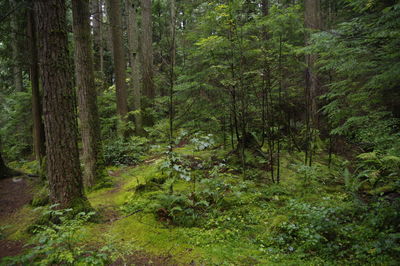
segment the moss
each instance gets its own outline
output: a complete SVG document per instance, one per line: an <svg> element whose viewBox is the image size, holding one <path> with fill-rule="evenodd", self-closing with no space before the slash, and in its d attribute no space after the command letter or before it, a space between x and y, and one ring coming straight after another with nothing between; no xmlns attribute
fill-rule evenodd
<svg viewBox="0 0 400 266"><path fill-rule="evenodd" d="M45 186L41 188L35 193L31 202L31 205L34 207L44 206L48 204L49 204L49 192L47 186Z"/></svg>
<svg viewBox="0 0 400 266"><path fill-rule="evenodd" d="M178 193L181 192L185 192L192 191L193 189L193 184L192 182L188 182L183 180L178 180L174 185L174 191Z"/></svg>
<svg viewBox="0 0 400 266"><path fill-rule="evenodd" d="M146 247L146 250L157 255L167 254L169 252L182 263L190 263L191 261L196 259L201 251L193 250L192 246L182 240L181 233L179 228L167 228L154 219L154 215L150 214L146 214L142 216L131 216L116 222L111 226L108 232L122 241L129 242L137 246Z"/></svg>
<svg viewBox="0 0 400 266"><path fill-rule="evenodd" d="M229 204L223 211L215 210L217 215L225 216L231 218L240 213L246 213L252 222L241 228L243 221L238 224L224 220L227 224L212 224L208 227L202 228L192 228L173 227L157 220L156 216L142 211L126 217L120 211L126 202L144 201L152 203L152 198L162 192L162 186L166 177L159 169L162 159L153 158L135 167L107 167L112 181L112 187L103 187L97 190L89 191L87 196L91 206L102 211L106 219L101 223L87 223L82 230L84 241L94 246L112 245L120 254L127 254L132 251L145 249L149 253L165 256L172 256L180 264L186 265L193 262L197 264L216 265L320 265L324 262L315 257L315 261L305 261L293 254L268 253L260 246L256 239L267 239L274 230L278 230L281 224L290 220L280 207L286 205L289 198L298 198L306 202L310 201L315 202L320 200L322 195L329 195L333 197L341 191L341 186L337 186L334 191L328 191L323 184L317 184L317 190L304 193L303 185L303 177L297 173L296 165L302 164L304 154L283 152L281 160L281 185L272 185L268 182L260 184L255 182L240 193L241 200L239 204L231 192L224 196ZM222 150L193 151L191 145L176 149L179 154L194 157L198 160L209 160L213 155L222 158L226 152ZM190 192L193 188L193 183L178 179L174 185L174 193ZM221 175L225 182L235 186L242 184L242 180L233 174ZM322 174L329 173L325 160L317 158L315 164ZM226 232L230 230L234 232L232 236ZM204 217L205 221L212 218ZM200 172L199 177L204 173Z"/></svg>
<svg viewBox="0 0 400 266"><path fill-rule="evenodd" d="M106 188L110 188L114 186L114 184L113 180L109 177L103 175L90 190L91 191L100 190L98 189Z"/></svg>
<svg viewBox="0 0 400 266"><path fill-rule="evenodd" d="M94 209L91 205L89 201L86 197L82 197L84 198L77 198L72 201L70 206L70 208L74 210L71 213L71 215L74 215L81 212L86 212L86 213L94 211Z"/></svg>
<svg viewBox="0 0 400 266"><path fill-rule="evenodd" d="M117 206L122 205L129 196L134 193L127 191L120 191L119 188L106 188L104 189L99 190L89 193L87 196L91 204L94 208L98 208L106 206Z"/></svg>
<svg viewBox="0 0 400 266"><path fill-rule="evenodd" d="M287 223L289 220L288 216L284 215L276 215L272 220L270 224L270 230L274 231L278 230L280 226L284 223Z"/></svg>
<svg viewBox="0 0 400 266"><path fill-rule="evenodd" d="M17 212L10 216L0 221L0 226L6 226L4 232L8 239L13 240L24 240L30 237L29 233L29 228L39 216L41 214L35 211L29 206L25 206Z"/></svg>
<svg viewBox="0 0 400 266"><path fill-rule="evenodd" d="M186 145L186 146L174 149L175 152L181 155L188 156L192 156L197 157L203 160L207 160L214 156L218 157L219 158L223 158L226 153L226 151L222 149L208 149L200 151L196 151L193 145Z"/></svg>

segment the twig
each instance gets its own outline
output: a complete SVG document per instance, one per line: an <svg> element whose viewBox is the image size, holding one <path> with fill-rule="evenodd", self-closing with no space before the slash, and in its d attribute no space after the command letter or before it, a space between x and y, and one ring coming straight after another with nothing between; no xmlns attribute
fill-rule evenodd
<svg viewBox="0 0 400 266"><path fill-rule="evenodd" d="M114 220L115 221L121 220L125 218L129 217L139 212L143 211L143 209L139 209L141 210L136 210L136 211L127 215Z"/></svg>

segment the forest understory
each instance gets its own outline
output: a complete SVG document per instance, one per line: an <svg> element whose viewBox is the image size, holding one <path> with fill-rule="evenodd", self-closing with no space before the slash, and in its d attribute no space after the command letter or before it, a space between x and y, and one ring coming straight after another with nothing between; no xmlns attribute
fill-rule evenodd
<svg viewBox="0 0 400 266"><path fill-rule="evenodd" d="M211 0L0 0L0 170L0 265L309 265L400 265L400 2L395 0Z"/></svg>
<svg viewBox="0 0 400 266"><path fill-rule="evenodd" d="M272 183L261 157L248 154L247 161L250 167L244 179L241 173L241 165L236 156L218 146L211 145L206 148L195 141L184 139L173 152L177 168L171 173L166 166L170 163L170 155L160 151L167 147L156 146L140 156L140 163L130 166L113 166L107 168L108 177L102 186L87 194L88 199L96 214L82 214L73 220L64 220L60 223L40 225L35 229L31 227L49 207L33 207L47 202L37 177L8 178L1 181L2 215L0 224L2 237L2 255L15 256L1 262L6 265L28 260L32 256L42 256L42 264L54 257L67 260L73 258L76 263L95 265L107 264L114 265L130 264L139 265L308 265L361 263L365 262L390 265L390 257L395 266L397 250L386 234L381 237L376 225L391 217L389 212L396 212L399 206L390 206L398 200L399 194L387 194L384 202L371 206L370 201L385 190L364 190L361 194L355 193L354 186L360 185L346 183L346 173L343 168L349 161L340 156L332 156L329 166L329 154L318 153L318 159L310 169L301 169L304 154L293 151L282 154L280 185ZM384 243L394 251L383 256L376 248ZM22 172L30 172L32 164L20 164ZM69 213L61 210L56 216L63 217ZM38 230L38 235L32 236L31 231Z"/></svg>

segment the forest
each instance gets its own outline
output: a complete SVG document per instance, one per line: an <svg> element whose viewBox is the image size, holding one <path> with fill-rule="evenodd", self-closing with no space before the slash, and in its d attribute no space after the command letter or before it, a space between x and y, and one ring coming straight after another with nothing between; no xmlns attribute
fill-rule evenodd
<svg viewBox="0 0 400 266"><path fill-rule="evenodd" d="M21 0L0 0L0 265L400 265L400 0Z"/></svg>

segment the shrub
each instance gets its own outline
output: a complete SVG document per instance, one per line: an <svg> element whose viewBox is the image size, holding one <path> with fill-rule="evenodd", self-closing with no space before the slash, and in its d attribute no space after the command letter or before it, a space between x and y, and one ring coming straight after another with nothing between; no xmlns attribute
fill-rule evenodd
<svg viewBox="0 0 400 266"><path fill-rule="evenodd" d="M200 134L195 134L195 136L192 140L191 138L191 143L193 143L195 147L195 150L200 151L204 150L213 146L214 144L215 146L215 141L212 133L204 136L198 135Z"/></svg>
<svg viewBox="0 0 400 266"><path fill-rule="evenodd" d="M287 215L284 219L274 220L265 236L259 236L258 241L271 249L286 253L294 252L306 256L317 255L328 260L348 260L362 264L374 261L378 263L398 260L398 251L400 247L400 234L396 233L399 229L399 220L396 209L399 205L399 201L393 205L386 202L380 202L370 206L348 203L329 202L327 198L319 206L291 200L286 208Z"/></svg>
<svg viewBox="0 0 400 266"><path fill-rule="evenodd" d="M54 221L58 219L58 223L50 222L46 225L38 225L34 230L35 235L28 244L31 248L24 254L19 256L6 258L4 261L7 265L104 265L108 262L108 247L101 248L96 251L88 248L81 244L84 239L84 235L82 231L83 225L95 214L92 212L87 213L81 212L71 219L69 216L72 209L58 210L53 209L57 205L53 205L48 210L44 212L44 215L48 215L52 217Z"/></svg>
<svg viewBox="0 0 400 266"><path fill-rule="evenodd" d="M106 165L132 165L137 163L141 161L141 156L143 156L147 149L148 139L142 137L134 136L129 139L125 140L121 138L114 139L106 142L104 146L104 156Z"/></svg>

